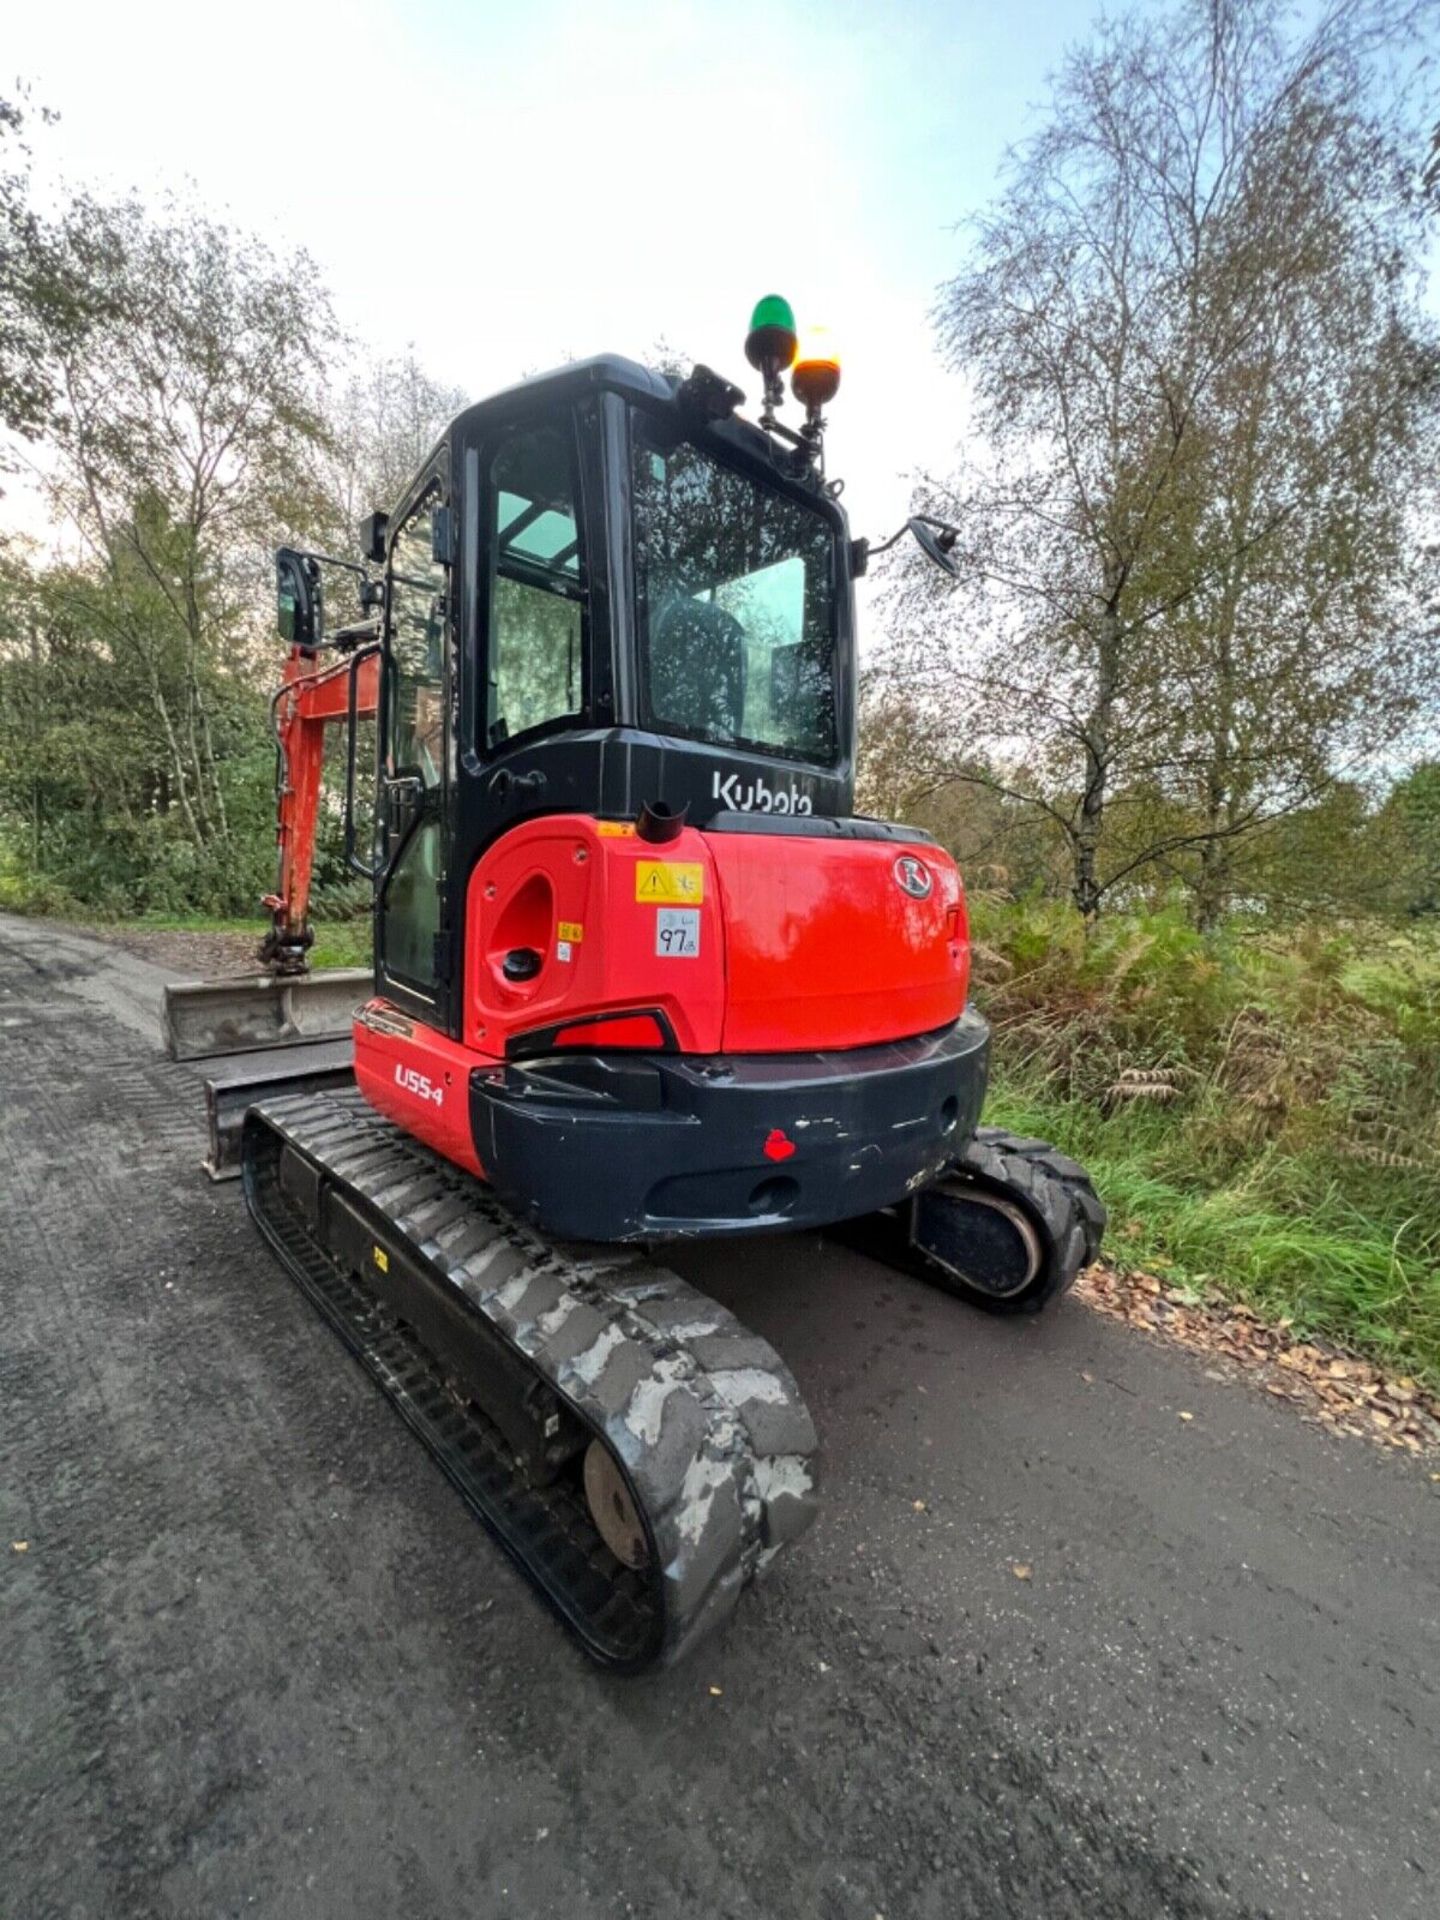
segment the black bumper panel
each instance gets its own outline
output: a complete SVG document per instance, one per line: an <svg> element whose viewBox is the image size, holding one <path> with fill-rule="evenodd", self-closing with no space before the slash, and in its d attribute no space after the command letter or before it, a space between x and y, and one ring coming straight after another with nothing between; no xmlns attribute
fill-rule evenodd
<svg viewBox="0 0 1440 1920"><path fill-rule="evenodd" d="M627 1053L554 1055L471 1076L471 1118L477 1154L497 1192L518 1215L557 1237L611 1242L752 1233L822 1226L893 1204L938 1172L977 1125L987 1083L989 1031L981 1016L969 1011L950 1028L925 1036L851 1051L738 1056Z"/></svg>

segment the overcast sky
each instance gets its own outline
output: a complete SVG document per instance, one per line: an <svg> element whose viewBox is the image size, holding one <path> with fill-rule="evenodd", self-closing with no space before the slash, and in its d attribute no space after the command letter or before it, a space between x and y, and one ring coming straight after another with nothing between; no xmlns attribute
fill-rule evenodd
<svg viewBox="0 0 1440 1920"><path fill-rule="evenodd" d="M751 303L772 289L833 330L844 359L844 387L832 410L830 471L844 475L856 532L887 532L907 503L906 472L943 462L963 431L963 395L935 361L927 312L959 256L955 224L987 198L1004 145L1021 133L1065 44L1086 32L1093 0L927 0L926 4L793 0L669 0L657 7L550 0L496 6L491 0L254 0L235 8L156 0L71 0L10 10L4 60L62 120L35 133L36 159L45 178L150 193L191 183L197 199L286 249L301 244L314 256L348 327L381 352L414 345L429 371L478 397L567 356L611 349L641 357L661 338L757 392L741 346Z"/></svg>

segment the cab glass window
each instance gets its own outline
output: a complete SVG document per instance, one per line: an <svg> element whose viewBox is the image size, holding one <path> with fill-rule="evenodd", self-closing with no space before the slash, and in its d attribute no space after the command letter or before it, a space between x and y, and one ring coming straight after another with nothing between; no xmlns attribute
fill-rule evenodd
<svg viewBox="0 0 1440 1920"><path fill-rule="evenodd" d="M584 704L583 610L586 579L575 476L573 439L567 425L549 425L514 434L498 449L490 468L488 537L491 581L486 736L492 748L542 725L581 714Z"/></svg>
<svg viewBox="0 0 1440 1920"><path fill-rule="evenodd" d="M836 756L834 668L835 602L835 536L827 520L798 501L718 461L688 441L667 440L648 421L636 415L632 475L641 688L648 721L656 729L829 765Z"/></svg>
<svg viewBox="0 0 1440 1920"><path fill-rule="evenodd" d="M387 769L390 775L418 775L427 788L440 784L444 762L444 675L448 569L434 558L433 519L439 500L438 491L424 497L395 534L390 557L389 604L390 632L390 709Z"/></svg>

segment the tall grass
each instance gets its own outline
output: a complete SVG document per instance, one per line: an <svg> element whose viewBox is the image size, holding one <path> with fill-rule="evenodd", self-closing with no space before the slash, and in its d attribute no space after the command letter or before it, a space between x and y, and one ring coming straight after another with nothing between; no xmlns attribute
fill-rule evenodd
<svg viewBox="0 0 1440 1920"><path fill-rule="evenodd" d="M1204 939L1171 914L1118 917L1088 935L1066 909L981 899L974 903L978 998L996 1025L996 1078L989 1115L1005 1124L1054 1139L1089 1165L1113 1214L1108 1246L1112 1257L1178 1281L1232 1292L1304 1333L1328 1337L1440 1385L1440 938L1382 927L1301 928L1278 934L1234 926Z"/></svg>

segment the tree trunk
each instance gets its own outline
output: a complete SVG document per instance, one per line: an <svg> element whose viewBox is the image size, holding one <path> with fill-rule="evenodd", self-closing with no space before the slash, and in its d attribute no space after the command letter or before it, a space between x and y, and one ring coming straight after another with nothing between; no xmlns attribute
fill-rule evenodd
<svg viewBox="0 0 1440 1920"><path fill-rule="evenodd" d="M1105 891L1098 877L1098 855L1102 838L1115 713L1118 694L1121 641L1119 616L1113 596L1103 610L1097 648L1097 674L1095 699L1084 729L1085 783L1072 843L1074 876L1072 893L1076 906L1087 923L1094 921L1100 910Z"/></svg>
<svg viewBox="0 0 1440 1920"><path fill-rule="evenodd" d="M164 695L152 666L150 675L152 700L168 746L174 775L174 789L196 849L204 850L205 840L188 792L183 757Z"/></svg>
<svg viewBox="0 0 1440 1920"><path fill-rule="evenodd" d="M1225 917L1230 901L1230 864L1225 842L1212 838L1202 844L1200 852L1200 871L1194 892L1192 913L1197 932L1208 933L1215 931Z"/></svg>
<svg viewBox="0 0 1440 1920"><path fill-rule="evenodd" d="M1231 843L1225 829L1234 822L1234 741L1237 695L1237 665L1235 645L1238 594L1233 567L1218 608L1214 677L1211 693L1210 749L1206 771L1205 806L1206 831L1210 837L1200 843L1199 870L1192 906L1194 923L1200 932L1213 932L1225 915L1230 901Z"/></svg>

